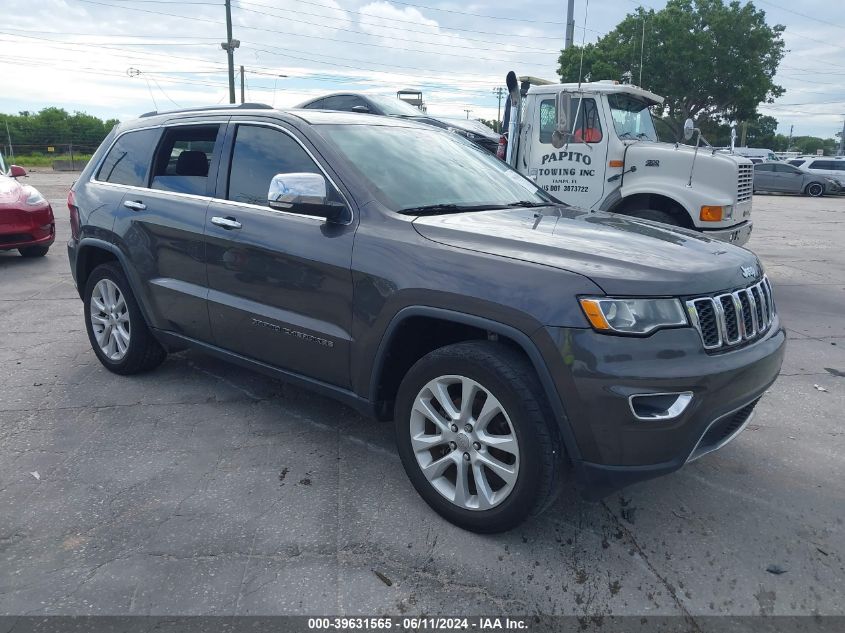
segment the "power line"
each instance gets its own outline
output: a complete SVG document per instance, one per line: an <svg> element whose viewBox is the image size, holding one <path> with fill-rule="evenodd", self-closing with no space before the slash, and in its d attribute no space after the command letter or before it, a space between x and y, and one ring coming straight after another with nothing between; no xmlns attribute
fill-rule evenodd
<svg viewBox="0 0 845 633"><path fill-rule="evenodd" d="M817 22L845 30L845 26L843 26L833 23L828 20L821 19L790 9L786 8L768 0L758 0L758 1L771 6L788 13L802 17Z"/></svg>

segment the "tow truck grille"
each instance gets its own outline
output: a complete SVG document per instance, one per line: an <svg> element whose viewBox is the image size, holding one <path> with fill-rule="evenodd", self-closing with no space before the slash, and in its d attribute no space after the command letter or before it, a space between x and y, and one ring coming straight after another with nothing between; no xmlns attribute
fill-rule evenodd
<svg viewBox="0 0 845 633"><path fill-rule="evenodd" d="M751 199L753 191L753 164L738 164L738 170L737 193L737 203L741 203Z"/></svg>
<svg viewBox="0 0 845 633"><path fill-rule="evenodd" d="M733 347L759 338L768 330L774 320L775 308L771 287L768 280L765 276L761 281L748 287L729 293L687 300L686 304L692 323L701 336L704 347L708 350L718 350Z"/></svg>

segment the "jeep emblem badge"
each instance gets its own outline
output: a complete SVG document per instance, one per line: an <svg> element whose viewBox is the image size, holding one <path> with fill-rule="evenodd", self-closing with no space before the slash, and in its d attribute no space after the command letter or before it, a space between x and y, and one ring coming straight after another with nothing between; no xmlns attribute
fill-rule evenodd
<svg viewBox="0 0 845 633"><path fill-rule="evenodd" d="M744 278L753 278L757 276L757 270L755 266L741 266L741 273Z"/></svg>

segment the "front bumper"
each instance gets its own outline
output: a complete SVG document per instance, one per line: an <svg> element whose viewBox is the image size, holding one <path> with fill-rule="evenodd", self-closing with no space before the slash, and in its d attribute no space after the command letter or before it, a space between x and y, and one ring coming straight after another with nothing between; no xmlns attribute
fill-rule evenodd
<svg viewBox="0 0 845 633"><path fill-rule="evenodd" d="M738 349L712 354L704 351L698 332L691 328L663 330L642 338L601 335L590 329L546 328L534 335L545 356L554 352L552 374L568 417L566 421L576 444L573 461L577 477L587 497L598 498L627 485L677 470L687 462L719 447L734 437L748 420L754 404L775 380L780 370L785 348L785 333L777 317L763 338ZM635 394L656 394L691 392L694 398L679 416L665 420L639 420L635 416L628 398Z"/></svg>
<svg viewBox="0 0 845 633"><path fill-rule="evenodd" d="M701 228L702 233L708 237L733 244L741 247L749 241L753 228L753 222L749 219L748 221L727 228L711 229Z"/></svg>
<svg viewBox="0 0 845 633"><path fill-rule="evenodd" d="M29 211L4 209L0 214L0 250L9 250L33 246L51 246L55 240L55 222L51 207Z"/></svg>

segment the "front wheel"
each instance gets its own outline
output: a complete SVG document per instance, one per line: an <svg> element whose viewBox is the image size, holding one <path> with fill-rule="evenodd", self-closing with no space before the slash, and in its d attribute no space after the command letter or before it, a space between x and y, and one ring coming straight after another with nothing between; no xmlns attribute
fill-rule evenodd
<svg viewBox="0 0 845 633"><path fill-rule="evenodd" d="M806 193L810 196L814 197L818 197L822 196L824 192L824 188L822 184L818 183L812 183L806 188Z"/></svg>
<svg viewBox="0 0 845 633"><path fill-rule="evenodd" d="M159 365L165 358L166 352L151 334L122 270L116 263L108 263L99 266L93 270L87 281L84 293L84 308L87 333L94 352L102 364L112 372L125 375L147 371Z"/></svg>
<svg viewBox="0 0 845 633"><path fill-rule="evenodd" d="M534 369L519 352L497 343L474 341L447 346L430 353L415 364L402 381L397 399L395 417L397 446L404 468L416 490L431 507L449 521L470 531L490 533L511 529L531 514L536 514L553 501L559 488L563 463L559 441Z"/></svg>
<svg viewBox="0 0 845 633"><path fill-rule="evenodd" d="M26 258L31 258L42 257L46 255L49 250L49 246L32 246L28 247L24 247L19 249L19 253Z"/></svg>

